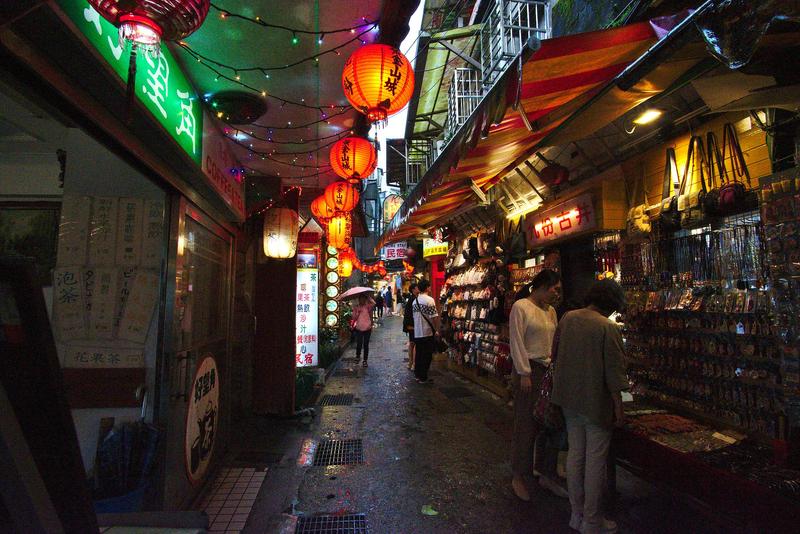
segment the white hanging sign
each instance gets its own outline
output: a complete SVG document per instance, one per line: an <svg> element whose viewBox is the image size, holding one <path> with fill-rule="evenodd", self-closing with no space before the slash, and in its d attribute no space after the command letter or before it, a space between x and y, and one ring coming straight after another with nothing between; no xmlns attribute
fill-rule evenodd
<svg viewBox="0 0 800 534"><path fill-rule="evenodd" d="M306 269L298 268L297 273L296 312L296 367L318 366L318 303L317 299L319 284L317 269Z"/></svg>

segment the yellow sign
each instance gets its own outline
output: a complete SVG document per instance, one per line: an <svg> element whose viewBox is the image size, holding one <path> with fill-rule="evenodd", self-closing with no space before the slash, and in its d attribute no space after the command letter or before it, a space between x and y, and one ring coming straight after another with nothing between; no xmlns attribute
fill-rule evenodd
<svg viewBox="0 0 800 534"><path fill-rule="evenodd" d="M423 258L425 259L436 256L446 256L448 252L448 243L428 238L423 238Z"/></svg>
<svg viewBox="0 0 800 534"><path fill-rule="evenodd" d="M403 204L404 200L400 195L393 194L386 197L384 201L383 208L384 213L383 216L384 221L387 223L391 221L396 213Z"/></svg>

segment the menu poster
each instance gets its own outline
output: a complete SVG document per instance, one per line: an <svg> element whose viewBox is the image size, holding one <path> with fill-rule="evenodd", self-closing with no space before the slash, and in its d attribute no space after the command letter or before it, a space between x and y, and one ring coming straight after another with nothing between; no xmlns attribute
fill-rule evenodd
<svg viewBox="0 0 800 534"><path fill-rule="evenodd" d="M61 341L84 338L86 334L85 322L84 320L86 309L84 294L86 289L83 279L83 273L81 268L55 268L54 275L53 313L56 336Z"/></svg>
<svg viewBox="0 0 800 534"><path fill-rule="evenodd" d="M137 269L136 267L129 267L118 270L118 287L116 312L113 326L118 327L127 302L136 273Z"/></svg>
<svg viewBox="0 0 800 534"><path fill-rule="evenodd" d="M151 321L152 313L158 297L159 277L156 273L139 270L136 275L130 289L120 322L117 338L144 344Z"/></svg>
<svg viewBox="0 0 800 534"><path fill-rule="evenodd" d="M95 266L114 266L116 259L116 233L118 198L114 197L93 197L92 202L92 212L89 235L89 264Z"/></svg>
<svg viewBox="0 0 800 534"><path fill-rule="evenodd" d="M85 265L87 256L87 241L91 211L91 197L66 195L62 198L61 217L59 227L58 247L57 251L58 265Z"/></svg>
<svg viewBox="0 0 800 534"><path fill-rule="evenodd" d="M318 366L318 307L316 298L318 289L318 269L312 269L298 268L297 273L296 320L296 367Z"/></svg>
<svg viewBox="0 0 800 534"><path fill-rule="evenodd" d="M103 347L97 347L81 346L75 345L67 348L63 366L67 368L138 368L145 367L144 353L142 349L119 349Z"/></svg>
<svg viewBox="0 0 800 534"><path fill-rule="evenodd" d="M140 259L142 234L142 222L143 200L140 198L120 198L118 210L117 231L116 264L122 266L129 266L138 265Z"/></svg>
<svg viewBox="0 0 800 534"><path fill-rule="evenodd" d="M141 256L140 265L144 268L160 269L164 236L164 202L161 200L145 200L144 202Z"/></svg>
<svg viewBox="0 0 800 534"><path fill-rule="evenodd" d="M113 339L114 321L118 295L117 291L118 281L117 268L101 268L94 271L94 282L92 290L89 320L89 337L99 339Z"/></svg>

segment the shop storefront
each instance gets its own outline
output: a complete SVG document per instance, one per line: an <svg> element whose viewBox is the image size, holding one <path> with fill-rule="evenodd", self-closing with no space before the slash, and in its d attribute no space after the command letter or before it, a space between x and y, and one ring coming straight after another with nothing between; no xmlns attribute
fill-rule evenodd
<svg viewBox="0 0 800 534"><path fill-rule="evenodd" d="M1 199L4 220L11 222L19 233L16 246L34 239L38 247L20 251L37 259L85 468L96 479L95 499L125 496L121 501L104 503L105 511L184 507L197 495L220 458L231 421L244 406L250 378L247 371L249 348L240 222L244 220L244 195L240 168L211 117L203 112L196 92L165 45L158 59L142 53L138 59L139 81L128 113L124 84L128 71L128 52L117 46L117 30L84 3L62 2L36 9L4 28L0 42L4 54L3 120L20 128L22 142L16 155L4 154ZM119 451L106 437L136 432L135 453L148 460L122 478L106 470Z"/></svg>
<svg viewBox="0 0 800 534"><path fill-rule="evenodd" d="M583 306L583 296L594 279L614 278L628 291L629 310L617 320L625 335L632 395L626 404L629 423L617 436L614 449L619 463L648 479L678 489L714 507L751 517L754 524L784 529L800 510L797 489L798 367L795 335L796 275L796 95L785 99L773 59L790 53L788 34L768 33L749 52L750 69L733 73L726 64L729 51L716 49L711 60L698 36L685 31L701 10L658 36L674 45L669 52L629 56L632 65L590 95L563 104L552 93L536 95L539 109L549 97L558 110L539 117L526 104L535 89L533 67L538 60L555 62L557 39L545 42L522 69L522 96L507 109L503 121L478 132L486 122L466 123L460 154L446 154L400 208L383 242L442 230L450 239L445 285L439 294L450 344L449 367L502 395L510 372L507 318L515 293L545 267L561 272L564 290L559 313ZM514 151L515 127L534 148ZM633 26L610 31L623 41L636 32Z"/></svg>

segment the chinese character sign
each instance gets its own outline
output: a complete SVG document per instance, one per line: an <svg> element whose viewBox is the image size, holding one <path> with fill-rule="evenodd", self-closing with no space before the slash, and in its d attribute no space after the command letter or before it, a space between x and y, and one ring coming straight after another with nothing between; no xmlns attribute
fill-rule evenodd
<svg viewBox="0 0 800 534"><path fill-rule="evenodd" d="M296 302L296 367L318 366L318 313L319 305L317 298L319 285L318 270L297 268Z"/></svg>
<svg viewBox="0 0 800 534"><path fill-rule="evenodd" d="M177 61L163 43L158 58L142 52L137 57L137 74L135 90L136 96L152 114L165 130L196 163L201 163L202 107L193 88L181 71ZM127 82L130 49L119 45L118 30L87 3L74 0L63 0L58 3L63 11L123 81Z"/></svg>
<svg viewBox="0 0 800 534"><path fill-rule="evenodd" d="M448 243L437 240L436 239L424 238L423 241L423 258L428 258L438 256L446 256L448 252Z"/></svg>
<svg viewBox="0 0 800 534"><path fill-rule="evenodd" d="M220 377L214 357L206 353L198 365L189 395L189 405L187 411L184 451L187 476L193 485L202 481L205 476L212 459L216 437L218 433L218 416L220 412Z"/></svg>
<svg viewBox="0 0 800 534"><path fill-rule="evenodd" d="M525 219L524 229L530 246L535 246L589 230L596 229L596 219L592 194L584 194L543 211L530 213Z"/></svg>
<svg viewBox="0 0 800 534"><path fill-rule="evenodd" d="M381 249L381 259L388 260L405 259L406 254L407 244L405 241L389 244Z"/></svg>

